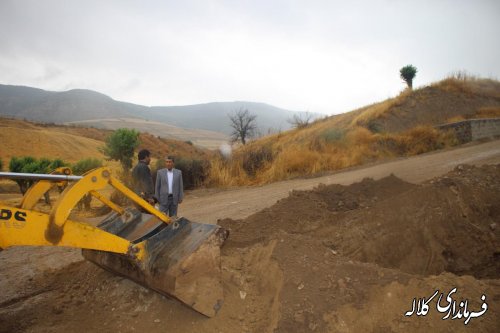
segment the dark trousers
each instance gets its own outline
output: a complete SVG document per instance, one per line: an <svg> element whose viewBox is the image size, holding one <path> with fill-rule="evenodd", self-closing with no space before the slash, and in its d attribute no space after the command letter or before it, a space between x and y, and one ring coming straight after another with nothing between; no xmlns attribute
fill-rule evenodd
<svg viewBox="0 0 500 333"><path fill-rule="evenodd" d="M173 197L171 196L169 196L167 201L167 205L160 204L160 211L161 211L171 217L173 216L177 216L177 211L178 205L174 205L173 202Z"/></svg>

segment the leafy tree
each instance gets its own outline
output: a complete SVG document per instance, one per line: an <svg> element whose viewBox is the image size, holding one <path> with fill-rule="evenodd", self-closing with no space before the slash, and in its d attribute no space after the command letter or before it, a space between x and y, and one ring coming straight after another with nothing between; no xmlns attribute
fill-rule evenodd
<svg viewBox="0 0 500 333"><path fill-rule="evenodd" d="M410 65L405 66L400 69L400 76L407 84L410 89L412 89L412 84L413 80L416 75L417 71L417 68L410 64Z"/></svg>
<svg viewBox="0 0 500 333"><path fill-rule="evenodd" d="M9 163L9 169L11 172L26 173L34 173L43 174L51 172L58 167L68 165L60 159L51 160L46 158L42 158L39 160L33 157L29 156L24 157L12 157ZM35 182L32 180L18 179L15 180L19 187L22 194L24 195L29 188ZM48 199L46 196L46 202Z"/></svg>
<svg viewBox="0 0 500 333"><path fill-rule="evenodd" d="M35 161L35 158L28 156L26 157L12 157L9 163L9 171L14 172L20 173L25 172L27 166L31 164L32 165ZM15 181L18 185L20 189L20 193L24 195L27 190L32 184L33 182L28 180L22 179L16 179ZM29 167L32 168L31 166Z"/></svg>
<svg viewBox="0 0 500 333"><path fill-rule="evenodd" d="M140 144L139 137L139 132L133 129L120 128L115 131L108 137L106 141L106 145L102 151L109 159L119 161L121 164L125 175L127 175L129 170L132 166L134 151Z"/></svg>
<svg viewBox="0 0 500 333"><path fill-rule="evenodd" d="M228 116L230 120L230 125L232 129L231 136L231 141L234 142L241 141L242 145L246 144L247 140L255 135L255 131L257 127L256 122L256 115L251 115L247 109L239 109L239 110Z"/></svg>

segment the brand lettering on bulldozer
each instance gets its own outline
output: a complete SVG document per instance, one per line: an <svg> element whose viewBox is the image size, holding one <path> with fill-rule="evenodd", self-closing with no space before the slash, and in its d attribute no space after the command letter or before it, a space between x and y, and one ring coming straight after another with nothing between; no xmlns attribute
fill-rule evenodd
<svg viewBox="0 0 500 333"><path fill-rule="evenodd" d="M0 227L4 226L8 228L14 227L15 228L19 229L25 227L26 217L27 216L26 212L20 211L14 211L7 209L0 209Z"/></svg>

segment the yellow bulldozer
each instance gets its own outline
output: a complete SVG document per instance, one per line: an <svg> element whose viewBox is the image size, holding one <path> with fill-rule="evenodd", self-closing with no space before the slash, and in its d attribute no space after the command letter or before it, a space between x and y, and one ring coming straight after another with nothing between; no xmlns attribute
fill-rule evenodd
<svg viewBox="0 0 500 333"><path fill-rule="evenodd" d="M57 246L81 248L83 257L105 269L133 280L164 295L173 297L199 312L209 317L215 316L222 305L223 299L221 275L220 248L228 236L228 231L216 225L192 222L184 218L171 219L144 200L111 175L110 170L106 168L95 169L81 176L72 175L70 168L60 168L51 174L28 174L0 172L0 178L17 179L27 179L36 181L25 194L19 207L13 207L0 203L0 250L15 246ZM75 220L71 214L72 210L85 195L92 195L110 208L111 212L99 218L98 224ZM35 210L35 206L41 197L53 187L58 185L65 188L51 208L50 214ZM99 192L109 185L136 204L130 208L118 205Z"/></svg>

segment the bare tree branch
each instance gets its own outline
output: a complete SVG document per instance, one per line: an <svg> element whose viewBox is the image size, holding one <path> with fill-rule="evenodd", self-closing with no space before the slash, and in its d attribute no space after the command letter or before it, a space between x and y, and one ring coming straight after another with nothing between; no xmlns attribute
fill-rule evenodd
<svg viewBox="0 0 500 333"><path fill-rule="evenodd" d="M231 123L230 124L231 128L233 129L231 133L231 141L234 142L241 141L242 145L246 144L247 140L255 135L255 130L257 129L256 120L255 122L257 116L250 114L248 110L240 108L240 109L232 114L228 115Z"/></svg>
<svg viewBox="0 0 500 333"><path fill-rule="evenodd" d="M294 127L297 128L302 128L307 127L310 123L313 117L311 113L310 112L306 112L304 113L296 113L289 119L286 121L289 123Z"/></svg>

